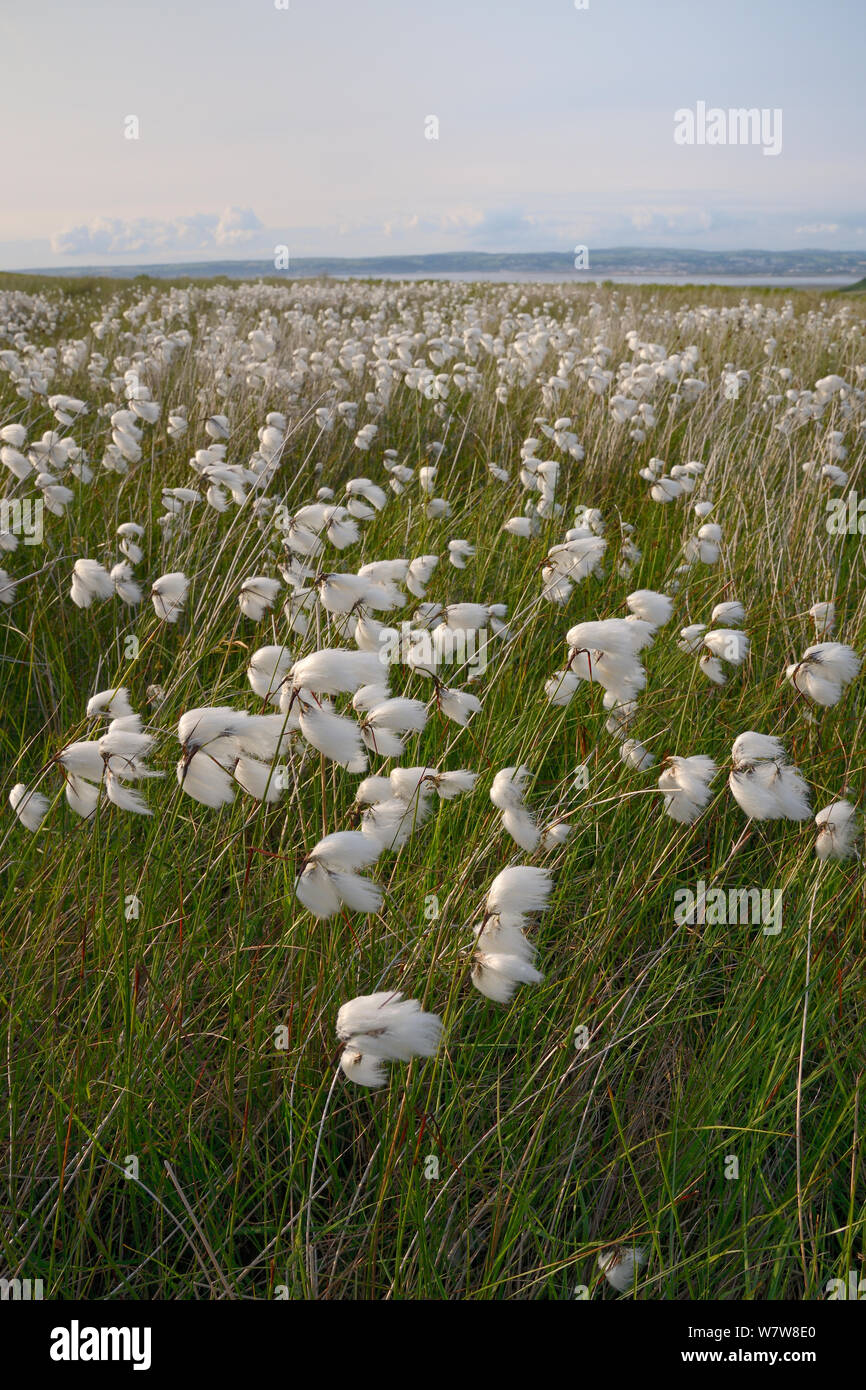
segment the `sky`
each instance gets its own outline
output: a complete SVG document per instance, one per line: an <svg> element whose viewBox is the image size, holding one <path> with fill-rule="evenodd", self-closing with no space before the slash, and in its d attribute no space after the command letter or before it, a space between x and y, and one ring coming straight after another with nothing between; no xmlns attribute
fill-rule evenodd
<svg viewBox="0 0 866 1390"><path fill-rule="evenodd" d="M87 0L10 4L0 18L0 161L5 189L0 208L0 269L275 257L384 255L458 251L565 251L617 246L665 246L704 249L866 248L866 103L862 100L866 17L864 0L404 0ZM766 134L752 143L699 143L699 102L711 113L713 138L731 133L727 112L738 107L765 110ZM689 130L680 112L694 113L693 143L677 143Z"/></svg>

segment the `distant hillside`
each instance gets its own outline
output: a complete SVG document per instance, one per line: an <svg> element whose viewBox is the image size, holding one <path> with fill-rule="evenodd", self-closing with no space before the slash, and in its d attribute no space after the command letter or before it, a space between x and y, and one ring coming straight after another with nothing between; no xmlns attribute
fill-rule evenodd
<svg viewBox="0 0 866 1390"><path fill-rule="evenodd" d="M232 260L165 264L109 265L41 269L23 273L70 276L96 276L128 279L143 274L157 278L220 278L245 279L268 277L357 276L478 274L538 272L591 279L614 274L697 276L731 275L787 277L866 276L866 251L831 251L815 249L792 251L742 250L726 252L627 247L590 249L588 270L575 272L573 252L505 253L459 252L445 254L349 258L329 257L292 257L288 270L275 270L272 260Z"/></svg>

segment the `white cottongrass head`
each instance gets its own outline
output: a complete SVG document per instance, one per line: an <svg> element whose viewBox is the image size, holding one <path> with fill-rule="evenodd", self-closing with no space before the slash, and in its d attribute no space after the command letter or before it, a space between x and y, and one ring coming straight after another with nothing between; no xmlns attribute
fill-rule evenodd
<svg viewBox="0 0 866 1390"><path fill-rule="evenodd" d="M243 581L239 595L239 606L242 613L253 621L258 621L263 617L265 612L273 607L281 588L281 581L264 576L254 576Z"/></svg>
<svg viewBox="0 0 866 1390"><path fill-rule="evenodd" d="M750 641L747 635L741 631L731 628L720 628L704 632L702 637L703 653L700 658L699 666L703 674L714 684L723 685L727 684L727 674L722 663L737 667L745 661L750 651Z"/></svg>
<svg viewBox="0 0 866 1390"><path fill-rule="evenodd" d="M658 628L666 624L671 618L673 611L673 600L668 595L650 590L637 590L627 596L625 602L630 611L634 616L647 622L654 628Z"/></svg>
<svg viewBox="0 0 866 1390"><path fill-rule="evenodd" d="M717 771L717 765L712 759L704 755L670 756L658 780L658 786L664 795L665 813L672 819L681 824L694 824L711 798L710 784Z"/></svg>
<svg viewBox="0 0 866 1390"><path fill-rule="evenodd" d="M359 996L343 1005L337 1014L336 1033L344 1048L340 1061L341 1068L346 1076L357 1084L372 1088L386 1084L386 1063L393 1061L409 1061L416 1057L433 1057L438 1049L442 1034L442 1023L438 1015L424 1011L418 1000L404 998L399 991L382 991L369 995Z"/></svg>
<svg viewBox="0 0 866 1390"><path fill-rule="evenodd" d="M862 659L850 646L833 642L821 642L807 648L799 662L786 667L786 676L797 691L815 703L828 708L841 700L845 687L858 675Z"/></svg>
<svg viewBox="0 0 866 1390"><path fill-rule="evenodd" d="M513 866L501 871L492 882L486 898L484 919L474 930L476 948L471 975L472 984L480 993L496 1002L507 1003L520 983L539 983L544 978L535 966L535 947L524 934L530 915L546 910L553 883L550 871L531 866Z"/></svg>
<svg viewBox="0 0 866 1390"><path fill-rule="evenodd" d="M400 757L405 751L405 735L422 732L428 719L428 708L419 700L401 697L383 699L375 703L366 711L361 721L361 731L364 742L370 750L383 757Z"/></svg>
<svg viewBox="0 0 866 1390"><path fill-rule="evenodd" d="M289 685L288 678L293 659L290 650L285 646L273 644L258 649L251 655L247 670L247 678L254 693L275 706L280 705Z"/></svg>
<svg viewBox="0 0 866 1390"><path fill-rule="evenodd" d="M317 918L323 920L331 917L343 909L365 913L378 912L383 900L383 891L375 882L361 875L358 871L373 864L381 853L381 844L358 831L338 831L323 837L306 857L295 883L295 893L301 903Z"/></svg>
<svg viewBox="0 0 866 1390"><path fill-rule="evenodd" d="M636 770L641 771L646 771L656 763L656 757L651 753L637 740L627 737L620 746L619 754L622 761Z"/></svg>
<svg viewBox="0 0 866 1390"><path fill-rule="evenodd" d="M366 771L368 758L360 728L354 720L312 700L307 700L300 696L298 713L298 727L305 741L330 760L352 772L362 773Z"/></svg>
<svg viewBox="0 0 866 1390"><path fill-rule="evenodd" d="M448 719L462 727L468 724L470 718L481 710L482 706L480 699L471 693L441 685L437 687L436 696L437 707Z"/></svg>
<svg viewBox="0 0 866 1390"><path fill-rule="evenodd" d="M835 629L836 619L836 604L832 601L821 601L814 604L809 610L809 615L814 619L817 638L829 638Z"/></svg>
<svg viewBox="0 0 866 1390"><path fill-rule="evenodd" d="M171 624L176 623L183 609L189 587L189 579L181 572L171 572L157 578L151 585L151 600L158 619Z"/></svg>
<svg viewBox="0 0 866 1390"><path fill-rule="evenodd" d="M732 762L728 785L737 802L751 819L760 820L788 819L802 821L811 818L809 787L799 770L788 762L783 745L777 738L748 730L736 739L732 747Z"/></svg>
<svg viewBox="0 0 866 1390"><path fill-rule="evenodd" d="M719 624L726 627L737 627L743 624L746 616L744 606L738 600L727 600L719 603L713 608L710 619L712 624Z"/></svg>
<svg viewBox="0 0 866 1390"><path fill-rule="evenodd" d="M625 1292L634 1286L638 1273L647 1264L647 1252L639 1247L629 1246L603 1251L598 1255L598 1265L610 1285L619 1292Z"/></svg>
<svg viewBox="0 0 866 1390"><path fill-rule="evenodd" d="M820 860L833 859L842 860L853 857L857 852L856 847L859 834L859 819L856 807L846 800L838 800L825 807L816 814L815 821L818 831L815 846L816 855Z"/></svg>
<svg viewBox="0 0 866 1390"><path fill-rule="evenodd" d="M29 789L24 783L17 783L11 790L9 794L9 802L17 818L28 831L35 833L39 828L49 808L49 802L46 796L38 791Z"/></svg>
<svg viewBox="0 0 866 1390"><path fill-rule="evenodd" d="M88 717L104 716L112 719L122 717L130 717L135 713L129 701L128 689L124 686L113 689L100 691L89 699L86 708L86 713Z"/></svg>
<svg viewBox="0 0 866 1390"><path fill-rule="evenodd" d="M531 771L526 765L506 767L495 774L490 793L490 799L501 813L503 827L517 844L529 853L535 850L539 844L540 834L533 814L527 807L524 800L524 788L531 776Z"/></svg>
<svg viewBox="0 0 866 1390"><path fill-rule="evenodd" d="M115 592L114 581L102 565L96 560L83 558L76 561L73 570L70 597L77 606L84 609L89 608L95 599L104 600L113 596Z"/></svg>
<svg viewBox="0 0 866 1390"><path fill-rule="evenodd" d="M290 671L292 685L321 694L354 693L363 685L380 685L386 677L387 668L376 653L359 650L334 648L319 650L295 662Z"/></svg>

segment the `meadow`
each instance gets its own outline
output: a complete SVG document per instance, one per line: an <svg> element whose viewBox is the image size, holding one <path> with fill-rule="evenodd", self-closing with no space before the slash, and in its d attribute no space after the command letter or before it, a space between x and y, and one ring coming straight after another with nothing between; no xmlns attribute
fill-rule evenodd
<svg viewBox="0 0 866 1390"><path fill-rule="evenodd" d="M864 883L858 815L865 773L863 536L857 526L866 421L866 299L820 292L438 283L46 281L4 278L0 290L0 586L2 714L2 1248L0 1273L43 1281L46 1299L817 1300L863 1266ZM703 910L714 888L772 895L775 916ZM417 635L419 659L406 649L373 680L377 654L393 630Z"/></svg>

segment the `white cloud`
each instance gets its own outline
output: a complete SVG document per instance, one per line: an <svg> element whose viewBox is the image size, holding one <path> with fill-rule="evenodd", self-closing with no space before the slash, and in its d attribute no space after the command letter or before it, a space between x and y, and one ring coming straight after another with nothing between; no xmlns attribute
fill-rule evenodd
<svg viewBox="0 0 866 1390"><path fill-rule="evenodd" d="M147 218L125 219L96 217L88 222L57 233L51 238L51 249L57 255L89 255L158 254L207 250L236 247L250 242L264 228L251 208L227 207L220 214L202 213L165 220Z"/></svg>
<svg viewBox="0 0 866 1390"><path fill-rule="evenodd" d="M713 218L707 210L700 208L692 208L679 205L649 205L635 208L629 215L629 221L634 229L641 232L673 232L691 235L709 230L713 224Z"/></svg>
<svg viewBox="0 0 866 1390"><path fill-rule="evenodd" d="M795 235L819 236L822 235L834 235L840 231L839 223L813 223L799 226L795 228Z"/></svg>
<svg viewBox="0 0 866 1390"><path fill-rule="evenodd" d="M232 246L246 243L252 239L256 233L262 230L262 223L251 208L229 207L221 214L214 233L214 243L219 246Z"/></svg>
<svg viewBox="0 0 866 1390"><path fill-rule="evenodd" d="M410 216L406 215L390 218L383 223L382 232L389 238L410 233L455 233L466 232L479 226L485 221L485 215L482 211L472 208L452 208L440 213L422 217L416 212Z"/></svg>

